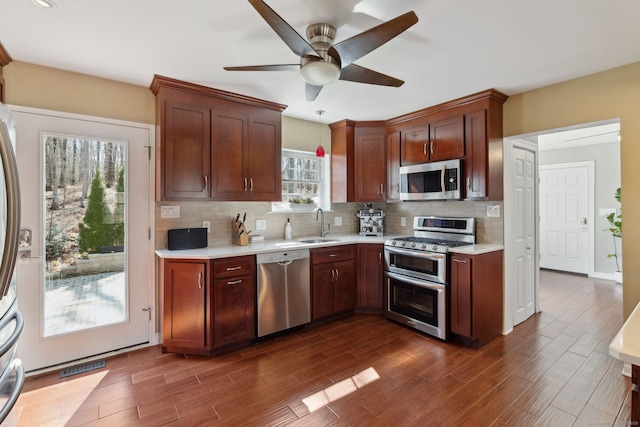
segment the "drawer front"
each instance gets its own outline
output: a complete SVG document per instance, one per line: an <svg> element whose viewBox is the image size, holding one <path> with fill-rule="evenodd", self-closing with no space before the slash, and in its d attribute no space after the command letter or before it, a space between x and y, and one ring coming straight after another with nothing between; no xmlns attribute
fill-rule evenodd
<svg viewBox="0 0 640 427"><path fill-rule="evenodd" d="M311 250L311 260L312 264L319 264L338 261L347 260L355 258L355 253L356 249L355 245L344 245L323 249L315 249Z"/></svg>
<svg viewBox="0 0 640 427"><path fill-rule="evenodd" d="M239 276L247 274L253 274L255 262L254 256L245 256L241 257L236 257L217 260L212 261L214 278L216 279L235 276Z"/></svg>

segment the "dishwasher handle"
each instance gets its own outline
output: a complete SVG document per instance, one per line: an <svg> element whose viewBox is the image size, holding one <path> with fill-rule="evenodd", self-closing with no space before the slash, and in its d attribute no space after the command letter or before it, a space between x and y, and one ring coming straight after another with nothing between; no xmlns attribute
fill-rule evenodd
<svg viewBox="0 0 640 427"><path fill-rule="evenodd" d="M287 260L283 261L278 261L277 264L282 266L286 266L290 265L293 261L294 260Z"/></svg>

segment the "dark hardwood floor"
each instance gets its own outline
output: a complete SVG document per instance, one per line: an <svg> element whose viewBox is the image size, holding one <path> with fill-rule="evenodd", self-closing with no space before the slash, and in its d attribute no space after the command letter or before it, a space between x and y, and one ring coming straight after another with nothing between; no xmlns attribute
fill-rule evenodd
<svg viewBox="0 0 640 427"><path fill-rule="evenodd" d="M105 368L61 379L58 372L28 379L24 391L4 424L25 426L122 425L222 426L313 425L368 426L386 425L405 426L630 426L630 379L621 375L623 365L608 354L608 345L622 324L621 284L543 270L541 290L542 311L516 327L513 332L477 350L450 343L444 343L374 315L355 315L212 358L161 353L158 346L110 358Z"/></svg>

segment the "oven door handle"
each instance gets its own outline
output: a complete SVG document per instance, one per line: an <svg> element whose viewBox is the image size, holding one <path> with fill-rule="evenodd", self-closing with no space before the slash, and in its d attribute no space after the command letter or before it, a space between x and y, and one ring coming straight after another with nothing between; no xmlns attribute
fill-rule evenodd
<svg viewBox="0 0 640 427"><path fill-rule="evenodd" d="M431 259L438 260L446 260L446 254L431 252L423 252L411 250L403 249L394 247L392 248L385 248L388 254L397 254L406 255L414 257Z"/></svg>
<svg viewBox="0 0 640 427"><path fill-rule="evenodd" d="M414 285L419 287L437 290L439 291L443 291L446 289L446 285L434 282L424 280L416 279L406 276L398 274L391 272L384 272L388 277L396 280Z"/></svg>

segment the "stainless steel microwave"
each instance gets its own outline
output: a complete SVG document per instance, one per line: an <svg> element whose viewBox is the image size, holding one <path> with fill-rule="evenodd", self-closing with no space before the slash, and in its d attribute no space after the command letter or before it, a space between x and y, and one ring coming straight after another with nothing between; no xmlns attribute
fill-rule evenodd
<svg viewBox="0 0 640 427"><path fill-rule="evenodd" d="M400 200L460 200L462 196L460 182L461 184L462 163L460 159L450 160L413 165L400 167Z"/></svg>

